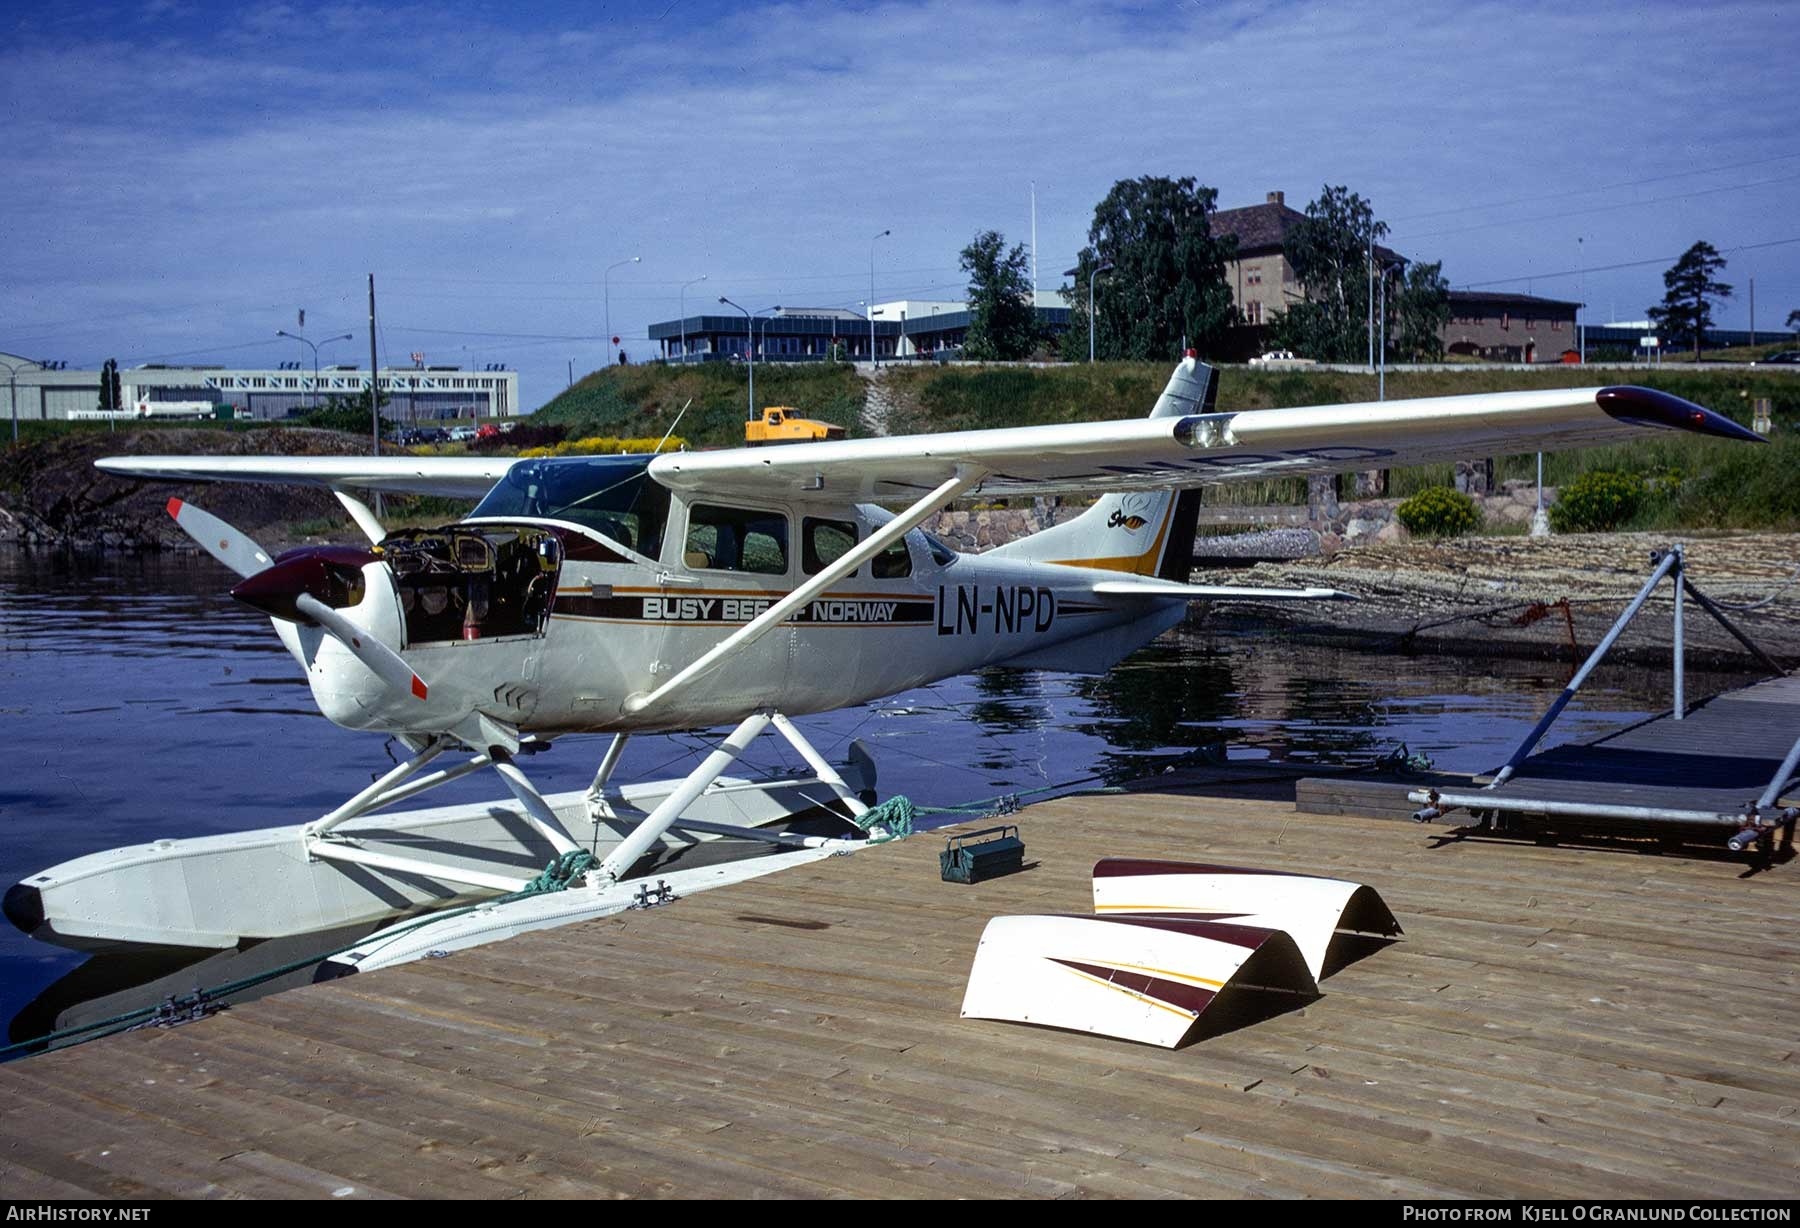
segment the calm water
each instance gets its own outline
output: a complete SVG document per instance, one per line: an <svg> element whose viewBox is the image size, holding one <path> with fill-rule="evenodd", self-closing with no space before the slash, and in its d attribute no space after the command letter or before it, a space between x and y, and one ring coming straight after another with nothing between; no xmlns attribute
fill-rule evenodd
<svg viewBox="0 0 1800 1228"><path fill-rule="evenodd" d="M128 843L301 822L328 810L391 764L382 738L340 730L316 714L297 665L283 652L265 620L227 598L228 574L205 558L50 559L0 552L0 888L71 856ZM1100 679L1039 672L991 671L801 722L822 750L836 758L849 737L863 738L880 768L882 793L904 792L923 805L947 805L1106 774L1138 774L1224 738L1232 759L1359 764L1405 744L1451 770L1479 770L1504 758L1567 679L1564 665L1367 654L1287 645L1265 634L1175 631ZM1660 674L1622 671L1599 674L1551 738L1571 740L1666 705L1667 681ZM0 923L0 1020L8 1018L83 957L27 939ZM545 792L586 786L606 739L570 736L526 765ZM683 772L696 758L697 739L677 736L635 739L623 759L622 780ZM504 792L479 776L435 793L431 801L474 800ZM781 763L785 743L762 738L751 761Z"/></svg>

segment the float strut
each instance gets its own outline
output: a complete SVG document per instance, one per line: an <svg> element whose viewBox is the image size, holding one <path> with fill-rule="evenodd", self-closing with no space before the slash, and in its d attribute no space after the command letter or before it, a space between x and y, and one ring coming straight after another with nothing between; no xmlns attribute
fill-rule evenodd
<svg viewBox="0 0 1800 1228"><path fill-rule="evenodd" d="M754 712L742 722L717 750L713 752L608 855L591 878L592 882L619 881L629 869L681 816L683 811L706 790L770 723L770 715Z"/></svg>
<svg viewBox="0 0 1800 1228"><path fill-rule="evenodd" d="M854 815L859 816L867 813L869 808L856 796L839 774L811 744L786 716L776 712L771 719L776 729L802 757L820 781L833 790Z"/></svg>
<svg viewBox="0 0 1800 1228"><path fill-rule="evenodd" d="M577 851L581 848L571 837L537 790L519 769L510 762L497 760L491 764L520 803L526 819L555 849L559 855Z"/></svg>
<svg viewBox="0 0 1800 1228"><path fill-rule="evenodd" d="M396 785L406 780L429 763L442 752L446 744L442 738L434 738L412 757L402 762L334 810L317 820L306 829L307 836L321 835L340 824L365 812L381 802L385 794Z"/></svg>

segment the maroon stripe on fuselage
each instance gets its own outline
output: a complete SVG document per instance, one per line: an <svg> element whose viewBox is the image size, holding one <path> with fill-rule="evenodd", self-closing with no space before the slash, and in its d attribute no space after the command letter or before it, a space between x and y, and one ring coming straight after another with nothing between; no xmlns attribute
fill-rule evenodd
<svg viewBox="0 0 1800 1228"><path fill-rule="evenodd" d="M1194 985L1151 976L1140 972L1112 968L1052 957L1055 962L1106 982L1195 1014L1202 1012L1217 994Z"/></svg>

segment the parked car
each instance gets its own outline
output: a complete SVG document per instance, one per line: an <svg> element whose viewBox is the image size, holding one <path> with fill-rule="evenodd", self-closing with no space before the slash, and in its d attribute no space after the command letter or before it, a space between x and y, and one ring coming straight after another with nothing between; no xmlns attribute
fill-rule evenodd
<svg viewBox="0 0 1800 1228"><path fill-rule="evenodd" d="M448 439L453 442L465 442L475 439L478 429L472 425L460 425L449 429Z"/></svg>
<svg viewBox="0 0 1800 1228"><path fill-rule="evenodd" d="M1751 363L1752 366L1776 365L1800 365L1800 350L1790 350L1771 354Z"/></svg>
<svg viewBox="0 0 1800 1228"><path fill-rule="evenodd" d="M1313 365L1314 360L1301 358L1288 350L1272 350L1249 360L1249 364L1258 366L1287 364L1300 365Z"/></svg>

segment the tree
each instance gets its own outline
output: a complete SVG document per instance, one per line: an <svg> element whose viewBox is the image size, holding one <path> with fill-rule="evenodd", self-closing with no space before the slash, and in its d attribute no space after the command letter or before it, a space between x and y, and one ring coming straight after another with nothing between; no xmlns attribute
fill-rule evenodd
<svg viewBox="0 0 1800 1228"><path fill-rule="evenodd" d="M969 274L968 299L971 318L963 348L966 357L981 360L1018 360L1030 355L1039 336L1028 271L1028 257L1022 244L1007 251L999 231L981 231L961 253L961 268Z"/></svg>
<svg viewBox="0 0 1800 1228"><path fill-rule="evenodd" d="M1306 206L1306 220L1295 225L1286 237L1283 252L1306 296L1276 317L1275 336L1280 345L1307 357L1330 362L1357 362L1367 355L1371 246L1389 232L1386 224L1375 220L1371 204L1344 186L1324 186L1320 196Z"/></svg>
<svg viewBox="0 0 1800 1228"><path fill-rule="evenodd" d="M1711 300L1731 297L1734 288L1717 280L1715 275L1725 267L1727 262L1710 243L1698 241L1663 275L1666 293L1662 304L1648 308L1649 318L1665 339L1691 343L1694 359L1698 361L1705 332L1712 327Z"/></svg>
<svg viewBox="0 0 1800 1228"><path fill-rule="evenodd" d="M1401 361L1430 362L1441 360L1444 354L1443 330L1450 320L1449 283L1441 276L1442 262L1414 265L1407 272L1395 305L1398 325L1396 343L1397 354Z"/></svg>
<svg viewBox="0 0 1800 1228"><path fill-rule="evenodd" d="M1785 323L1787 328L1800 334L1800 308L1790 312Z"/></svg>
<svg viewBox="0 0 1800 1228"><path fill-rule="evenodd" d="M1183 344L1205 351L1217 347L1237 318L1223 268L1235 251L1235 241L1213 236L1209 219L1216 206L1216 189L1196 185L1193 178L1146 177L1118 181L1098 205L1071 284L1061 290L1071 309L1071 325L1064 341L1064 357L1086 358L1088 335L1088 291L1090 274L1108 262L1114 267L1095 281L1095 340L1097 357L1110 359L1169 360L1180 357Z"/></svg>
<svg viewBox="0 0 1800 1228"><path fill-rule="evenodd" d="M309 427L368 435L371 429L367 394L359 393L348 396L332 392L324 403L299 415L303 424ZM385 436L394 424L384 414L380 419L380 431ZM390 398L387 393L378 391L378 406L387 407Z"/></svg>

